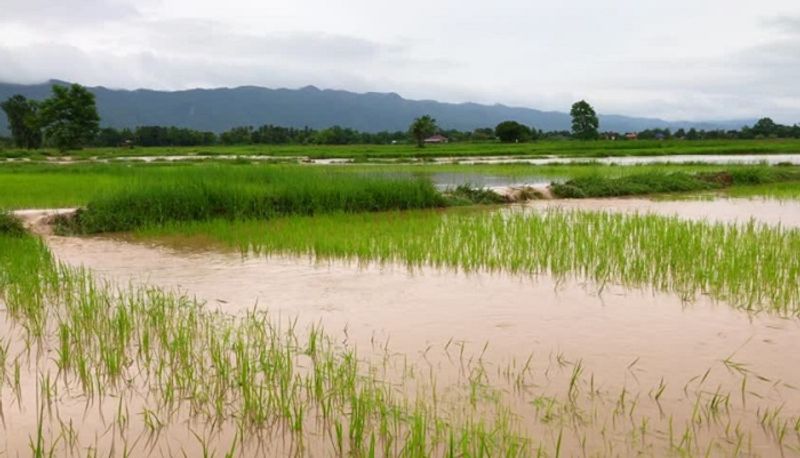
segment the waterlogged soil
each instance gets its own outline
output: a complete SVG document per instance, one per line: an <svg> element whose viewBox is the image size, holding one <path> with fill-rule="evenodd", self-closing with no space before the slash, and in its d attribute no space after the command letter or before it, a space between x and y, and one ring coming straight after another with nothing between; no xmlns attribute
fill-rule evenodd
<svg viewBox="0 0 800 458"><path fill-rule="evenodd" d="M532 209L542 211L555 209L600 211L647 214L655 214L665 216L674 216L691 220L742 224L752 221L765 224L778 225L788 228L800 228L800 201L751 198L724 198L685 200L656 200L640 198L595 198L591 199L562 199L539 201L530 201L514 208Z"/></svg>

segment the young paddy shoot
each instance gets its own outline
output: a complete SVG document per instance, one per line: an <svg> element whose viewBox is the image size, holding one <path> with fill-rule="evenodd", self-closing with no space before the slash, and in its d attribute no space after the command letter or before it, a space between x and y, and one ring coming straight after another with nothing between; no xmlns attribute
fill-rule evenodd
<svg viewBox="0 0 800 458"><path fill-rule="evenodd" d="M751 377L745 394L739 393L739 372L727 373L725 360L684 384L625 386L603 385L583 359L556 353L508 361L489 361L485 356L491 343L474 346L450 339L427 346L421 360L439 362L419 366L381 341L364 349L342 344L342 336L327 333L319 324L302 329L294 319L281 319L255 308L234 316L210 310L188 297L149 287L119 287L97 281L90 272L57 263L42 242L29 236L17 237L0 236L0 296L11 335L24 336L29 352L15 342L7 353L16 357L16 389L2 392L6 413L38 397L36 427L30 430L31 443L39 450L56 454L77 453L89 446L103 456L123 447L129 455L218 453L318 456L332 453L359 456L529 456L538 453L549 456L681 453L700 456L710 450L721 453L789 450L799 444L791 428L797 422L796 402L781 410L771 390L789 390L765 376ZM448 365L459 377L449 380L441 376ZM720 385L717 374L737 380ZM639 361L628 361L628 371L635 371ZM673 440L663 434L674 423ZM95 431L112 431L99 438Z"/></svg>
<svg viewBox="0 0 800 458"><path fill-rule="evenodd" d="M414 267L429 266L468 271L495 271L524 275L549 274L559 278L589 279L601 286L610 283L676 293L689 300L702 293L748 311L765 310L787 316L800 314L800 260L795 254L800 251L800 232L752 222L744 225L713 224L652 215L550 210L543 212L521 211L484 211L467 209L453 212L429 211L349 215L343 214L282 218L271 221L215 221L164 225L138 231L141 237L209 238L245 252L287 254L325 259L348 259L361 262L399 263Z"/></svg>

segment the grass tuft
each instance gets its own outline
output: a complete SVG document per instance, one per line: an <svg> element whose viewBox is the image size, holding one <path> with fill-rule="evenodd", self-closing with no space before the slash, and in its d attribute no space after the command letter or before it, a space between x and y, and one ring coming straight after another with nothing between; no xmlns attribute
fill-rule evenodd
<svg viewBox="0 0 800 458"><path fill-rule="evenodd" d="M0 210L0 234L14 236L22 236L26 232L23 224L21 220L12 214L8 212Z"/></svg>

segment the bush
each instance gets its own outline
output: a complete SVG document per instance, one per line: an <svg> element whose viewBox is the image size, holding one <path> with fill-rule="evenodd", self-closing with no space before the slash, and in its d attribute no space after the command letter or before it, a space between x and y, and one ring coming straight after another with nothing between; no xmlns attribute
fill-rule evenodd
<svg viewBox="0 0 800 458"><path fill-rule="evenodd" d="M0 211L0 235L21 236L26 233L24 226L21 220L12 214L5 211Z"/></svg>
<svg viewBox="0 0 800 458"><path fill-rule="evenodd" d="M446 193L446 197L449 205L493 204L499 204L507 202L506 198L495 192L489 189L477 188L467 185L459 185L453 190Z"/></svg>

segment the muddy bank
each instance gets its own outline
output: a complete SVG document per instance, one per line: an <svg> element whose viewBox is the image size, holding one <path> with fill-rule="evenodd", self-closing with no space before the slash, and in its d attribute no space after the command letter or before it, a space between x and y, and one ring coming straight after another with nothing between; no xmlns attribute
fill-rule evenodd
<svg viewBox="0 0 800 458"><path fill-rule="evenodd" d="M33 233L46 236L54 234L54 224L57 217L64 216L68 216L74 214L78 208L60 208L58 209L23 209L13 211L13 214L23 221L26 228Z"/></svg>

